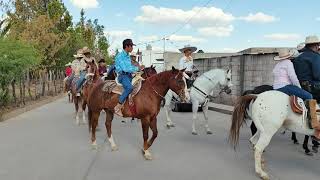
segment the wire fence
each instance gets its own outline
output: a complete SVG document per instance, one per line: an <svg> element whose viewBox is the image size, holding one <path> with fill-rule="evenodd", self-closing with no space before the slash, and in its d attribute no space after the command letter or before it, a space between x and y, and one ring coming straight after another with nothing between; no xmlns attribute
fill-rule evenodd
<svg viewBox="0 0 320 180"><path fill-rule="evenodd" d="M48 70L42 70L28 71L21 76L17 78L13 79L9 85L4 87L0 87L0 113L4 111L9 108L20 107L25 106L28 102L32 101L36 101L42 97L51 96L55 96L63 92L64 85L63 80L65 77L64 71L60 69L52 69Z"/></svg>

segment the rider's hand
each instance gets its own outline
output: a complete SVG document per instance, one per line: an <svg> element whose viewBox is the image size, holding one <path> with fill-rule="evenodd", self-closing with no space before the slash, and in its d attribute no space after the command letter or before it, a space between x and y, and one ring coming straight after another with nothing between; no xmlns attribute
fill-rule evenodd
<svg viewBox="0 0 320 180"><path fill-rule="evenodd" d="M142 70L146 67L143 65L142 65L138 67L140 68L138 69Z"/></svg>

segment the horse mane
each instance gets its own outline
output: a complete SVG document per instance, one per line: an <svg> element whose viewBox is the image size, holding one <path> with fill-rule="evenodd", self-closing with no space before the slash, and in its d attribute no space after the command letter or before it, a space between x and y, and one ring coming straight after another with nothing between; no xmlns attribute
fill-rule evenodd
<svg viewBox="0 0 320 180"><path fill-rule="evenodd" d="M145 80L148 82L152 84L163 82L165 79L165 81L174 74L173 73L170 69L169 71L164 71L159 73L152 76Z"/></svg>

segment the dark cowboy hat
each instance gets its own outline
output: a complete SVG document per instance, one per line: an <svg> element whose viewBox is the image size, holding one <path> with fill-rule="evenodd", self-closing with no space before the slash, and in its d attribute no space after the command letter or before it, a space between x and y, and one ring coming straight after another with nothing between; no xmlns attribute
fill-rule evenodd
<svg viewBox="0 0 320 180"><path fill-rule="evenodd" d="M130 46L137 46L133 43L132 39L125 39L123 42L123 47Z"/></svg>

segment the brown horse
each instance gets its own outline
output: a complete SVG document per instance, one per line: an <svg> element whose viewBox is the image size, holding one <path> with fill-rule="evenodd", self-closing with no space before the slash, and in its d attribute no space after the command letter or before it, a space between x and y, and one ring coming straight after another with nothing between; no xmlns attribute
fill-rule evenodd
<svg viewBox="0 0 320 180"><path fill-rule="evenodd" d="M71 83L69 83L69 79L68 78L70 77L66 77L64 81L64 93L67 93L68 95L68 100L70 104L71 102L72 104L73 100L71 92Z"/></svg>
<svg viewBox="0 0 320 180"><path fill-rule="evenodd" d="M164 97L169 89L173 90L177 94L178 94L183 101L187 101L189 97L186 86L186 82L184 78L184 70L177 70L172 66L172 70L159 73L150 77L143 82L140 90L133 99L134 107L134 111L129 104L127 100L122 111L124 117L135 117L141 119L144 143L143 148L144 157L149 160L152 159L150 151L148 150L158 135L157 124L157 116L160 110L160 105L161 101ZM117 146L114 141L111 128L114 115L114 108L118 102L119 95L111 92L103 91L104 83L98 83L92 90L88 104L89 109L88 113L89 119L89 130L91 134L92 147L97 147L95 133L100 111L104 109L106 113L106 120L105 124L107 131L108 139L111 145L112 150L118 150ZM150 140L148 141L149 136L148 134L149 128L152 130L153 134Z"/></svg>
<svg viewBox="0 0 320 180"><path fill-rule="evenodd" d="M89 94L90 94L93 87L99 82L103 82L103 81L100 77L98 69L98 65L93 61L91 62L87 62L87 71L88 71L86 83L84 84L82 94L83 99L82 103L82 107L83 113L86 109L86 107L88 102ZM156 72L154 65L150 67L144 68L143 71L142 78L146 79L151 76L157 74L157 70ZM107 79L114 80L115 80L115 76L113 74L112 76Z"/></svg>
<svg viewBox="0 0 320 180"><path fill-rule="evenodd" d="M83 93L81 92L82 93L77 93L76 86L77 82L79 79L79 77L74 77L74 78L71 84L71 91L73 102L75 106L75 112L76 124L79 125L80 125L79 114L79 106L83 105L82 104L83 98ZM85 111L82 111L83 123L86 124L86 122Z"/></svg>

